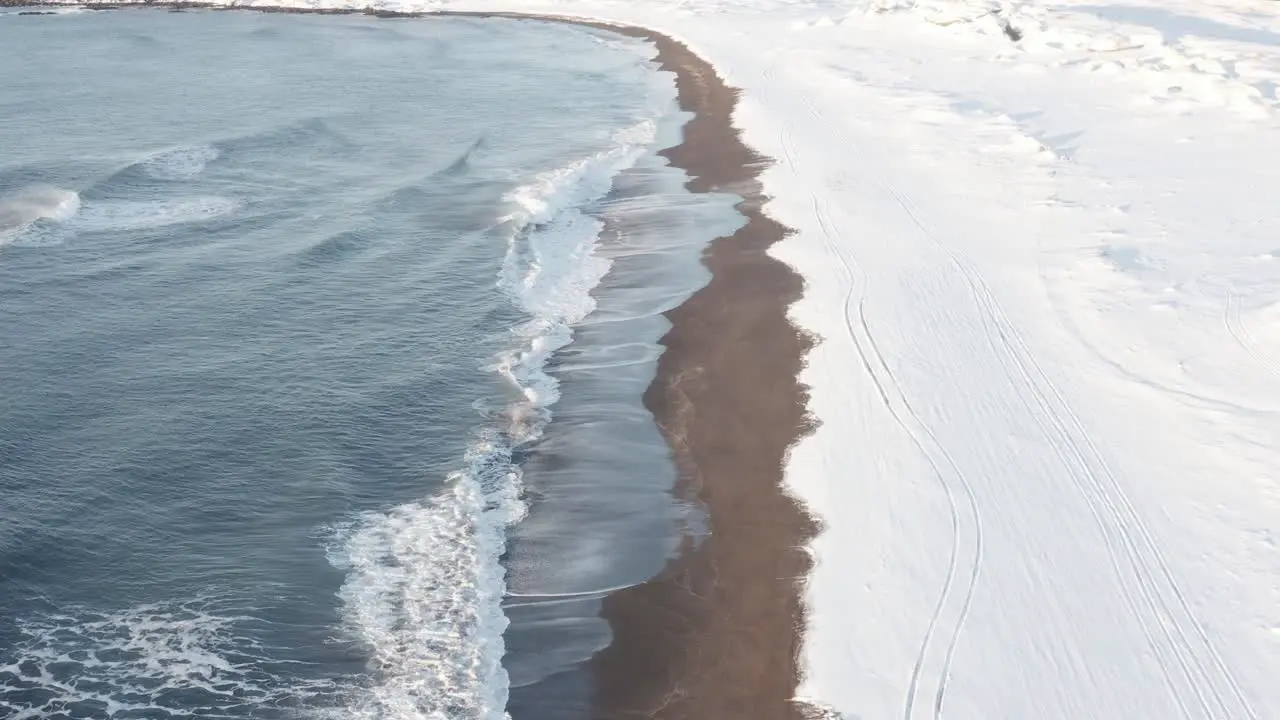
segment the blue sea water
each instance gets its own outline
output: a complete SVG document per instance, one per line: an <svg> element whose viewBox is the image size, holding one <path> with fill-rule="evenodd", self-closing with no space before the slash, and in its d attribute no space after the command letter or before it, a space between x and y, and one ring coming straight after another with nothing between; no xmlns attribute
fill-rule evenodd
<svg viewBox="0 0 1280 720"><path fill-rule="evenodd" d="M0 716L18 718L499 718L586 717L592 691L582 664L610 640L597 606L608 591L652 576L699 515L670 495L674 473L667 450L640 398L654 372L666 311L707 279L698 259L707 241L736 227L732 198L685 193L682 176L655 153L680 138L672 78L655 70L646 44L583 28L495 19L404 19L133 10L0 19L0 120Z"/></svg>

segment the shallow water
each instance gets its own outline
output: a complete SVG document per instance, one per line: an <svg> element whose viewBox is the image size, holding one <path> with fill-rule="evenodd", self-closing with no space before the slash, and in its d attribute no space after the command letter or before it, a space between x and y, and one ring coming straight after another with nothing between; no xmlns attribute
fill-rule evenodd
<svg viewBox="0 0 1280 720"><path fill-rule="evenodd" d="M370 18L124 11L0 18L0 54L17 56L22 70L0 78L0 368L0 711L14 717L502 717L509 696L516 717L563 717L584 714L591 688L559 681L609 639L595 608L602 591L650 576L699 515L669 496L674 471L640 395L652 377L665 311L706 280L698 259L702 245L738 222L727 197L689 195L654 150L679 139L671 78L656 72L642 43L579 28L498 20L379 21Z"/></svg>

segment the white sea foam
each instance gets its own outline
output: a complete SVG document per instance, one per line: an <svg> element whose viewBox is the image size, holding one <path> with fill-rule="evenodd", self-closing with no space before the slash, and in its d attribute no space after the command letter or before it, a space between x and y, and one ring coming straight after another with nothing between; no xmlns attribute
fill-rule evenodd
<svg viewBox="0 0 1280 720"><path fill-rule="evenodd" d="M206 221L232 213L240 206L239 202L231 198L216 196L204 196L166 200L144 201L102 201L86 202L80 214L70 226L77 230L135 230Z"/></svg>
<svg viewBox="0 0 1280 720"><path fill-rule="evenodd" d="M263 662L271 662L270 654L257 642L236 632L238 624L253 619L214 611L203 600L185 603L147 604L108 614L69 612L19 621L16 659L0 667L0 715L16 720L45 717L72 703L85 703L108 718L127 713L141 717L182 711L182 706L171 706L165 701L177 695L187 701L196 694L210 715L222 716L221 710L253 705L296 704L338 691L331 681L299 682L262 671Z"/></svg>
<svg viewBox="0 0 1280 720"><path fill-rule="evenodd" d="M425 502L401 505L386 513L369 513L341 531L330 553L331 562L349 573L340 593L348 628L366 642L372 653L371 668L377 681L348 708L350 717L370 720L459 717L495 720L505 717L507 687L505 672L500 665L506 621L499 604L504 589L502 569L497 560L504 548L503 528L520 517L518 470L511 462L510 446L493 431L482 436L470 449L467 470L451 475L447 493Z"/></svg>
<svg viewBox="0 0 1280 720"><path fill-rule="evenodd" d="M550 419L547 407L559 399L558 381L543 370L547 359L572 340L571 324L582 321L596 306L591 291L609 270L611 262L595 253L601 222L583 212L583 206L606 195L617 173L633 165L655 138L656 124L647 120L617 133L610 149L541 174L507 195L514 208L505 218L510 224L509 244L499 283L514 303L533 317L514 330L516 346L498 356L492 368L519 387L527 400L511 414L521 419L513 434L520 439L537 432L538 424L530 424L528 418Z"/></svg>
<svg viewBox="0 0 1280 720"><path fill-rule="evenodd" d="M610 149L537 176L508 195L511 210L503 220L510 244L498 282L513 304L531 317L512 331L512 346L495 358L489 369L510 381L520 400L490 413L496 423L478 434L467 455L465 469L450 476L446 493L427 501L402 505L384 513L370 513L339 529L330 550L331 562L348 572L341 594L347 626L370 646L375 683L347 709L351 718L380 719L465 717L492 720L504 719L509 680L501 664L507 620L500 609L506 581L499 559L505 547L505 527L523 517L520 469L511 456L516 448L539 437L551 416L549 407L559 397L557 383L543 368L553 354L572 340L572 324L585 318L595 306L591 291L609 269L608 261L594 254L601 223L585 213L584 206L606 195L616 174L635 163L654 139L655 124L647 121L617 134Z"/></svg>
<svg viewBox="0 0 1280 720"><path fill-rule="evenodd" d="M218 158L220 154L217 148L211 145L196 145L177 148L153 155L141 163L141 167L154 178L165 180L187 180L195 177L204 171L209 163Z"/></svg>
<svg viewBox="0 0 1280 720"><path fill-rule="evenodd" d="M54 223L62 223L71 218L77 213L81 205L80 197L77 192L47 185L34 185L0 198L0 245L19 241L32 230L37 221L44 220Z"/></svg>
<svg viewBox="0 0 1280 720"><path fill-rule="evenodd" d="M77 192L46 185L34 185L0 199L0 245L39 246L57 244L81 231L111 231L147 229L172 225L203 222L235 212L242 204L235 199L217 196L201 196L162 200L82 200Z"/></svg>
<svg viewBox="0 0 1280 720"><path fill-rule="evenodd" d="M565 208L574 207L599 198L611 187L613 177L620 171L632 166L654 139L657 127L653 121L646 120L617 132L614 137L615 145L610 149L538 175L531 181L508 194L507 199L517 206L508 217L519 225L545 223Z"/></svg>

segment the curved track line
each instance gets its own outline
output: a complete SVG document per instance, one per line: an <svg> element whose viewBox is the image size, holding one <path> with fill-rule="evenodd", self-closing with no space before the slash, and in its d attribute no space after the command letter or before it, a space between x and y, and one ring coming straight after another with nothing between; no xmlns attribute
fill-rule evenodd
<svg viewBox="0 0 1280 720"><path fill-rule="evenodd" d="M980 573L984 542L980 510L972 486L954 460L912 408L874 339L866 319L864 301L867 276L842 250L825 209L813 195L814 212L824 236L824 243L829 253L838 259L849 288L843 307L845 330L858 353L864 369L873 383L883 404L929 465L946 496L951 521L952 541L947 573L914 663L903 707L903 720L910 720L920 694L924 668L956 589L956 581L963 577L965 582L959 608L949 630L936 685L932 692L934 718L940 717L950 667L961 631L971 609ZM968 542L971 534L973 551L967 574L961 570L961 545ZM784 132L781 138L786 161L794 167L796 163L789 136ZM966 508L957 503L957 494L963 494Z"/></svg>
<svg viewBox="0 0 1280 720"><path fill-rule="evenodd" d="M1174 657L1206 717L1232 720L1243 716L1230 712L1213 675L1226 684L1238 707L1252 720L1258 717L1240 689L1238 683L1192 612L1184 594L1176 583L1148 528L1121 487L1079 419L1015 331L982 278L957 252L943 244L921 219L918 210L909 198L885 183L884 188L891 193L916 226L943 251L962 274L996 328L1009 356L1019 367L1024 386L1038 398L1055 427L1059 442L1064 442L1081 467L1094 495L1085 492L1086 503L1102 502L1118 532L1149 612L1155 616L1161 633L1170 645ZM1159 586L1161 579L1178 606L1173 608ZM1217 672L1213 673L1204 666L1201 653L1206 654ZM1054 409L1043 393L1046 388L1059 406ZM1187 709L1182 697L1175 692L1175 699L1186 714ZM1071 473L1074 484L1084 492L1080 478ZM1061 423L1064 415L1073 427L1074 433ZM1039 376L1039 383L1028 370L1028 365ZM1225 714L1214 714L1211 704ZM1209 699L1204 692L1205 686L1213 697ZM1079 447L1084 443L1090 457ZM1168 670L1162 666L1161 670L1168 678ZM1197 637L1188 639L1188 630ZM1198 653L1193 644L1202 645Z"/></svg>
<svg viewBox="0 0 1280 720"><path fill-rule="evenodd" d="M1226 303L1224 313L1224 323L1228 332L1235 342L1239 346L1258 364L1274 375L1280 378L1280 362L1259 351L1256 342L1244 324L1241 315L1241 303L1238 293L1232 288L1228 288L1226 295Z"/></svg>
<svg viewBox="0 0 1280 720"><path fill-rule="evenodd" d="M1170 695L1185 717L1193 717L1184 695L1189 691L1201 717L1225 719L1258 718L1228 666L1193 613L1148 528L1080 420L1013 327L979 273L925 223L913 201L878 175L876 181L897 203L918 231L948 257L969 287L982 312L987 339L1026 408L1054 448L1055 455L1100 528L1119 587L1133 615L1143 629ZM859 323L855 324L849 314L852 290L845 309L845 325L886 405L925 455L947 490L953 513L953 566L920 652L904 708L904 718L910 719L923 663L953 583L959 528L954 499L930 453L897 413L858 340L860 326L886 374L889 368L875 346L863 313L862 296L858 295ZM951 637L935 699L935 718L940 716L949 665L967 609L967 605ZM827 238L827 244L844 265L852 286L852 269L834 241L821 205L814 197L815 212ZM804 97L808 110L851 147L858 150ZM895 385L899 398L912 419L927 432ZM1182 683L1175 682L1169 666L1176 666ZM977 581L976 563L969 598Z"/></svg>

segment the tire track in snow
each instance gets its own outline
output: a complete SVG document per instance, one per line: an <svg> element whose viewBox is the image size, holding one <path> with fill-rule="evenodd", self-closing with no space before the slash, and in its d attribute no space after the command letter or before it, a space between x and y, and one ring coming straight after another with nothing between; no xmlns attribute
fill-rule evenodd
<svg viewBox="0 0 1280 720"><path fill-rule="evenodd" d="M1099 527L1120 592L1147 639L1166 688L1184 718L1259 720L1226 661L1214 646L1175 579L1152 534L1081 421L1018 334L979 273L957 251L946 245L926 222L910 197L879 176L876 183L896 202L919 233L947 257L970 290L983 318L986 338L1022 404L1051 445L1057 460ZM935 456L924 449L921 435L911 433L911 420L923 426L915 414L895 414L892 399L873 366L888 374L888 367L875 346L862 308L866 279L855 283L854 268L840 249L820 201L814 197L814 210L829 251L839 259L852 286L845 308L845 325L884 401L942 479ZM955 579L950 572L938 608L922 646L904 706L904 720L910 720L921 685L921 672ZM967 606L952 630L935 695L934 718L940 717L951 659L967 612ZM862 155L857 145L823 116L806 95L808 110L847 147ZM958 548L960 530L954 495L949 494L955 526L953 534ZM911 410L895 381L892 385L907 412ZM864 349L863 340L877 358L872 364ZM858 322L854 321L849 307L857 305ZM786 150L790 163L795 163L792 151ZM974 503L975 520L981 518ZM790 138L783 137L784 149Z"/></svg>
<svg viewBox="0 0 1280 720"><path fill-rule="evenodd" d="M1097 519L1123 591L1150 641L1167 686L1186 718L1259 719L1227 665L1192 612L1189 601L1178 586L1151 533L1076 414L1037 361L998 304L981 275L927 225L911 198L879 177L880 186L891 195L922 234L950 259L983 309L984 322L988 323L987 339L1004 364L1007 377L1041 409L1031 414L1045 431L1067 473ZM1136 607L1130 589L1122 585L1127 577L1136 578L1144 610ZM1174 683L1168 665L1171 657L1186 683ZM1201 711L1193 716L1184 697L1189 689ZM1116 558L1117 544L1127 563L1127 573ZM1154 616L1155 631L1147 615Z"/></svg>
<svg viewBox="0 0 1280 720"><path fill-rule="evenodd" d="M845 304L845 325L866 370L875 384L886 407L928 463L946 496L952 523L952 545L948 570L914 664L903 709L903 720L910 720L921 692L926 663L937 646L934 640L944 632L948 637L933 695L933 714L936 719L940 714L951 664L960 635L971 608L981 569L984 540L980 510L971 485L959 469L954 459L915 412L890 369L872 335L865 316L864 291L852 290ZM815 213L822 228L828 250L840 260L851 287L866 288L867 275L861 271L857 280L846 256L839 249L825 210L815 197ZM961 548L969 545L973 547L967 574L961 568ZM849 309L856 294L857 322L851 317ZM940 631L946 617L953 613L949 631ZM965 583L962 594L957 592L957 579ZM957 502L957 485L964 500L963 504ZM867 354L867 348L875 359L874 367ZM886 390L886 385L892 388L892 398ZM953 608L958 599L959 609Z"/></svg>
<svg viewBox="0 0 1280 720"><path fill-rule="evenodd" d="M950 668L963 627L971 609L981 570L984 542L981 514L972 486L950 454L915 412L875 341L865 315L865 289L868 285L867 275L844 250L826 210L817 195L812 195L815 216L823 233L823 242L828 254L837 258L849 289L842 308L846 332L883 404L930 467L946 497L951 523L951 548L945 577L914 662L903 707L902 719L912 720L922 693L931 685L933 718L940 717ZM784 131L781 140L786 161L793 168L797 165L789 134ZM827 123L806 98L807 107L815 117ZM936 680L927 677L930 666L936 666ZM939 645L939 638L945 638L945 644Z"/></svg>
<svg viewBox="0 0 1280 720"><path fill-rule="evenodd" d="M1275 376L1280 377L1280 363L1265 353L1259 350L1256 342L1244 324L1241 315L1241 301L1239 296L1233 288L1228 288L1226 295L1226 304L1224 312L1224 323L1228 332L1235 342L1239 346L1257 363Z"/></svg>
<svg viewBox="0 0 1280 720"><path fill-rule="evenodd" d="M977 289L993 332L1004 341L1007 352L1001 354L1007 370L1019 373L1040 411L1036 423L1046 431L1063 466L1080 470L1070 477L1088 503L1112 555L1112 565L1120 578L1131 572L1138 580L1140 598L1147 611L1157 615L1158 636L1144 623L1154 654L1161 659L1161 669L1185 717L1193 717L1177 684L1173 684L1166 663L1177 663L1184 679L1200 707L1202 718L1257 718L1227 666L1201 626L1158 549L1157 543L1081 422L995 303L986 285L977 277ZM1141 613L1128 589L1122 586L1132 610ZM1119 553L1128 561L1124 569L1116 562Z"/></svg>

